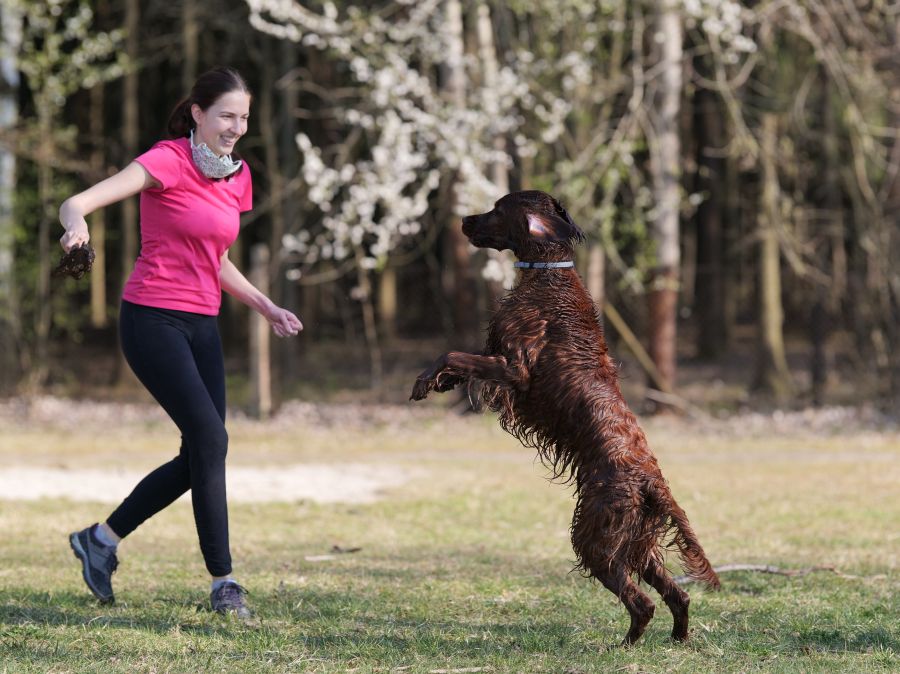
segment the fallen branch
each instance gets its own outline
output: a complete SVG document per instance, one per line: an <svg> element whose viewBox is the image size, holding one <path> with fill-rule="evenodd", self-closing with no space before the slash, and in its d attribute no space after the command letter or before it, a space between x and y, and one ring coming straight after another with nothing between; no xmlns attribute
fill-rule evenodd
<svg viewBox="0 0 900 674"><path fill-rule="evenodd" d="M745 564L729 564L713 568L717 574L734 571L750 571L792 577L800 577L816 572L830 572L842 578L851 579L857 579L861 576L846 574L840 571L833 566L817 566L799 569L783 569L779 567L771 565ZM679 576L674 579L676 583L683 585L698 581L688 576ZM878 576L871 576L867 578L884 578L883 574Z"/></svg>
<svg viewBox="0 0 900 674"><path fill-rule="evenodd" d="M649 399L675 408L680 410L692 418L704 420L709 420L712 418L703 409L691 403L684 398L676 394L669 393L649 387L645 390L645 397Z"/></svg>
<svg viewBox="0 0 900 674"><path fill-rule="evenodd" d="M603 312L606 316L628 348L636 358L641 366L650 377L661 392L674 396L676 396L639 340L620 314L612 304L605 302L602 308Z"/></svg>

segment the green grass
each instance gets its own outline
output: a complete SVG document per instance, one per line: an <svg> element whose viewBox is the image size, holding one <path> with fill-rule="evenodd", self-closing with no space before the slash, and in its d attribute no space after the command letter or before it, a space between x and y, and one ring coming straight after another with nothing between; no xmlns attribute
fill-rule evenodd
<svg viewBox="0 0 900 674"><path fill-rule="evenodd" d="M723 424L706 431L669 421L647 422L648 435L678 500L687 511L713 563L762 563L794 568L831 564L855 579L822 572L794 578L748 573L725 574L721 593L691 586L691 642L670 643L671 616L656 594L657 615L635 649L606 649L627 631L627 613L609 592L571 572L572 557L567 530L572 504L569 488L548 483L532 453L498 430L490 418L435 416L412 423L334 426L236 421L231 426L231 462L235 465L274 465L304 462L368 462L416 471L417 478L369 505L319 505L307 502L231 505L232 536L237 578L250 589L256 620L247 626L208 612L208 581L198 549L189 506L181 501L146 524L122 545L115 607L98 606L84 588L65 534L106 515L109 506L60 500L0 503L0 672L425 672L472 668L500 672L900 672L900 497L900 437L895 433L749 435ZM174 432L168 422L134 422L111 429L85 422L68 429L12 425L0 439L0 463L149 468L173 454ZM363 548L318 563L304 558L328 553L333 545Z"/></svg>

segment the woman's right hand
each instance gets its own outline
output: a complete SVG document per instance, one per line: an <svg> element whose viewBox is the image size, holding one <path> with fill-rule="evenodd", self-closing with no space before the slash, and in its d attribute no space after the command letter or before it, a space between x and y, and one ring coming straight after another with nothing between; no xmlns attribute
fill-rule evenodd
<svg viewBox="0 0 900 674"><path fill-rule="evenodd" d="M66 230L64 234L60 239L60 244L67 253L73 248L88 242L90 238L86 222L82 217L79 222L63 223Z"/></svg>
<svg viewBox="0 0 900 674"><path fill-rule="evenodd" d="M90 238L86 221L84 215L78 208L76 203L77 197L68 198L60 207L59 212L59 219L66 232L60 238L60 244L66 252L77 246L88 242Z"/></svg>

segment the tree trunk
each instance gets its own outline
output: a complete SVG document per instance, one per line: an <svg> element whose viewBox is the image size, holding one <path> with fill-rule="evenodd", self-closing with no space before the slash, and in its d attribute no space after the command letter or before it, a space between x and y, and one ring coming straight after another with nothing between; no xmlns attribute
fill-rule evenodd
<svg viewBox="0 0 900 674"><path fill-rule="evenodd" d="M19 352L21 345L21 321L15 276L15 228L14 211L16 187L16 158L12 151L0 143L0 391L8 390L17 382L23 370ZM8 50L0 50L0 133L15 127L18 120L18 105L19 75L14 56L19 50L22 38L22 17L18 12L4 3L0 3L0 41L7 46Z"/></svg>
<svg viewBox="0 0 900 674"><path fill-rule="evenodd" d="M695 97L694 131L697 141L698 191L705 196L697 211L697 260L695 290L696 319L698 324L697 351L701 359L710 360L721 356L725 350L727 336L725 302L725 281L722 261L725 252L723 242L723 182L726 173L725 160L722 154L726 143L723 122L724 112L717 103L717 96L709 90L698 88Z"/></svg>
<svg viewBox="0 0 900 674"><path fill-rule="evenodd" d="M139 86L137 69L131 67L124 77L123 108L123 136L125 157L130 161L138 154L139 132ZM123 230L122 263L123 267L122 284L126 281L132 269L138 250L138 205L136 196L123 201ZM131 64L137 63L139 55L139 29L140 11L139 0L126 0L126 51Z"/></svg>
<svg viewBox="0 0 900 674"><path fill-rule="evenodd" d="M588 256L587 277L587 288L598 310L598 315L602 321L603 313L603 309L606 301L605 294L605 268L606 256L602 244L593 241L589 246Z"/></svg>
<svg viewBox="0 0 900 674"><path fill-rule="evenodd" d="M453 327L454 337L463 348L473 347L477 331L477 316L473 309L477 303L474 278L468 241L462 233L455 211L456 201L452 184L449 189L450 203L443 243L447 260L445 285L452 302ZM464 70L464 53L462 7L459 0L446 0L444 5L445 17L445 32L448 42L446 58L444 65L445 80L443 84L443 90L451 105L461 111L466 106L466 78Z"/></svg>
<svg viewBox="0 0 900 674"><path fill-rule="evenodd" d="M299 157L295 138L299 129L296 110L301 106L297 87L283 87L277 91L278 108L276 112L278 121L279 167L282 175L288 177L296 176L299 171ZM307 316L307 305L301 301L301 291L297 284L287 280L285 264L281 261L273 277L277 289L275 299L283 306L297 313L305 325L314 326L315 315ZM300 377L301 355L305 339L282 340L276 353L279 373L287 381L293 381ZM290 41L279 41L279 73L289 73L298 66L298 51ZM279 205L286 228L300 220L302 213L299 199L288 196ZM282 241L272 241L273 250L281 250Z"/></svg>
<svg viewBox="0 0 900 674"><path fill-rule="evenodd" d="M742 213L741 171L737 159L729 155L724 161L724 174L722 178L724 222L728 223L723 232L723 258L724 262L723 279L723 302L726 348L731 345L741 307L751 303L746 299L753 296L753 291L745 293L743 288L745 275L746 257L740 242L744 240L747 216ZM730 129L726 135L731 136ZM752 227L756 228L754 220Z"/></svg>
<svg viewBox="0 0 900 674"><path fill-rule="evenodd" d="M199 34L198 9L196 0L182 0L181 29L182 27L183 61L181 74L183 95L188 95L198 75L198 55L199 47L198 38Z"/></svg>
<svg viewBox="0 0 900 674"><path fill-rule="evenodd" d="M759 221L760 258L759 263L759 308L760 348L755 387L771 394L778 400L785 400L791 395L793 388L790 374L786 361L783 334L783 310L781 292L780 247L778 232L780 218L779 207L779 187L777 171L777 147L778 119L774 113L764 113L762 119L760 153L762 188Z"/></svg>
<svg viewBox="0 0 900 674"><path fill-rule="evenodd" d="M656 137L656 145L651 148L653 171L653 185L657 215L651 226L651 236L656 246L657 266L652 272L648 294L649 352L669 390L674 389L676 374L676 330L680 255L679 246L679 177L680 147L678 129L682 76L682 27L679 14L667 3L658 10L657 31L662 37L659 58L659 89L651 115Z"/></svg>
<svg viewBox="0 0 900 674"><path fill-rule="evenodd" d="M138 154L139 132L139 104L138 71L132 67L124 76L123 107L123 134L124 154L130 162ZM122 202L121 288L124 286L133 268L138 252L138 197L130 197ZM126 0L125 11L125 26L127 34L125 48L130 63L137 63L139 55L139 31L140 11L139 0ZM119 386L132 383L136 380L121 354L118 360L118 374L117 378Z"/></svg>
<svg viewBox="0 0 900 674"><path fill-rule="evenodd" d="M38 164L38 195L40 206L40 212L38 226L38 262L36 283L35 337L34 355L28 379L29 388L33 390L39 388L45 384L49 370L49 336L52 319L50 296L50 243L49 238L50 224L54 217L53 186L53 170L50 162L54 154L53 139L53 122L51 110L56 108L46 100L39 104L39 124L41 143L40 158Z"/></svg>
<svg viewBox="0 0 900 674"><path fill-rule="evenodd" d="M499 69L490 9L484 2L480 2L477 9L477 36L483 88L490 90L498 90ZM488 176L496 188L496 198L501 197L509 192L509 172L505 162L495 161L489 167ZM487 292L487 311L492 312L498 298L504 294L502 284L496 281L490 281L485 284ZM506 137L499 135L493 139L493 147L499 151L506 151ZM488 249L486 253L489 257L501 260L508 254ZM496 117L501 113L495 109L487 109L487 114Z"/></svg>
<svg viewBox="0 0 900 674"><path fill-rule="evenodd" d="M380 273L378 277L378 315L381 332L386 341L394 340L397 335L397 308L398 304L397 285L397 270L387 265Z"/></svg>
<svg viewBox="0 0 900 674"><path fill-rule="evenodd" d="M281 168L278 131L277 125L270 123L261 123L260 130L264 152L266 180L269 190L269 197L272 205L270 211L270 250L277 251L281 249L281 243L286 230L283 206L285 187L285 180ZM277 118L274 87L276 57L274 40L267 36L261 36L263 49L263 61L260 74L259 115L262 120L273 120ZM273 301L280 305L283 304L283 293L286 280L281 256L275 254L269 262L268 273ZM273 381L273 390L279 393L282 389L282 367L288 360L289 341L278 340L273 351L275 365Z"/></svg>
<svg viewBox="0 0 900 674"><path fill-rule="evenodd" d="M823 258L829 260L824 270L830 281L827 286L820 281L814 281L813 302L809 318L811 395L813 404L817 406L824 404L828 374L827 342L832 317L838 315L847 287L847 270L844 243L844 228L841 179L840 130L835 108L831 98L831 84L823 68L820 77L823 98L824 134L823 144L826 163L824 170L825 191L823 201L824 210L829 221L827 234L823 244Z"/></svg>
<svg viewBox="0 0 900 674"><path fill-rule="evenodd" d="M267 419L273 412L271 359L270 354L271 330L267 320L257 312L250 312L249 345L249 376L251 384L251 403L253 414L260 419ZM250 280L262 293L268 293L270 253L266 244L256 244L251 249Z"/></svg>
<svg viewBox="0 0 900 674"><path fill-rule="evenodd" d="M363 253L357 246L355 250L357 264L356 268L359 293L362 310L364 333L367 347L369 352L370 368L370 385L373 390L381 391L383 379L383 359L378 334L373 299L372 286L370 280L369 271L362 265Z"/></svg>
<svg viewBox="0 0 900 674"><path fill-rule="evenodd" d="M900 257L900 234L896 225L900 220L900 175L894 175L883 210L886 223L895 223L894 227L889 227L886 237L886 257L896 263L887 270L893 276L888 282L887 314L884 319L888 342L895 346L891 350L891 360L889 389L895 402L900 400L900 349L896 348L900 340L900 272L897 271L896 262ZM900 15L896 11L891 36L893 58L889 61L896 91L900 85ZM900 129L900 108L894 100L891 116L891 125L894 130ZM892 153L894 161L900 160L900 134L895 134Z"/></svg>
<svg viewBox="0 0 900 674"><path fill-rule="evenodd" d="M498 86L499 72L489 6L481 2L478 6L477 33L479 49L479 54L484 88L492 90L496 90ZM509 190L509 182L508 167L502 162L498 161L492 163L489 170L489 176L497 189L498 197L506 194ZM494 148L500 151L506 151L506 139L502 136L496 136L493 142ZM500 111L489 109L485 111L490 115L499 115Z"/></svg>
<svg viewBox="0 0 900 674"><path fill-rule="evenodd" d="M104 328L108 325L107 312L105 244L106 236L106 226L105 209L101 208L94 211L90 216L90 231L91 243L95 252L95 258L90 276L90 305L91 325L95 328ZM91 112L90 121L92 148L90 159L92 175L101 176L105 165L104 148L104 83L98 83L90 91Z"/></svg>

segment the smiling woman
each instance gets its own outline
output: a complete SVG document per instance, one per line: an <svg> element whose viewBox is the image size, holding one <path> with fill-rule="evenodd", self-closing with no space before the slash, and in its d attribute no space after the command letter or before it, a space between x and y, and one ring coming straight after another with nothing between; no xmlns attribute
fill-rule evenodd
<svg viewBox="0 0 900 674"><path fill-rule="evenodd" d="M250 616L243 599L244 589L232 579L225 472L228 437L225 427L225 383L222 348L216 319L223 289L264 316L278 336L296 335L303 326L293 313L278 306L252 285L228 259L228 249L238 236L240 214L253 206L250 169L230 154L246 131L252 95L242 77L231 68L216 68L200 76L189 95L177 104L167 124L171 139L160 141L119 173L64 201L59 217L66 231L60 241L67 252L89 240L85 215L140 192L141 251L123 291L120 320L122 350L132 370L178 426L183 441L178 455L146 476L104 522L71 534L70 545L82 565L83 579L100 602L113 602L111 576L118 564L116 550L120 540L190 490L201 551L213 580L211 602L213 610Z"/></svg>
<svg viewBox="0 0 900 674"><path fill-rule="evenodd" d="M198 138L219 156L230 154L237 140L246 133L251 99L248 92L235 90L224 94L205 111L198 103L191 104L191 114L196 124Z"/></svg>

